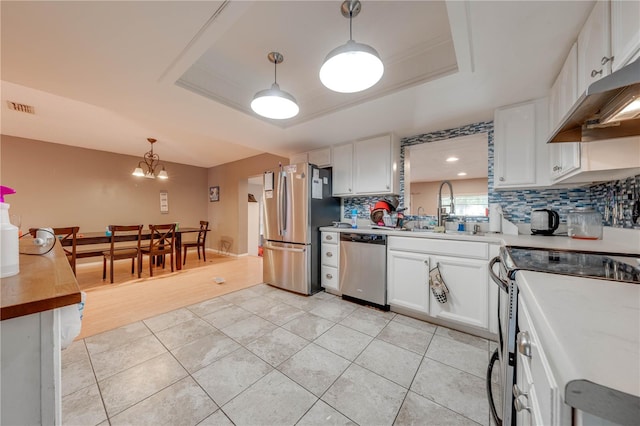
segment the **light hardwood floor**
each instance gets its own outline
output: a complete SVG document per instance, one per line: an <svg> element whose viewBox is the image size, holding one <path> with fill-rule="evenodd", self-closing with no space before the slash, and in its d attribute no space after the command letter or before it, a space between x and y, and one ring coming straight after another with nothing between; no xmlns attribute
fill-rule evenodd
<svg viewBox="0 0 640 426"><path fill-rule="evenodd" d="M262 283L262 258L254 256L235 257L207 254L207 262L198 259L195 252L189 252L185 269L171 273L168 264L166 269L158 268L154 270L154 277L149 277L148 266L140 279L130 273L130 260L117 261L115 265L114 284L102 280L102 262L78 265L77 278L81 290L87 293L83 316L81 332L77 339L81 339L134 322L244 288ZM214 280L219 276L226 281L220 285Z"/></svg>

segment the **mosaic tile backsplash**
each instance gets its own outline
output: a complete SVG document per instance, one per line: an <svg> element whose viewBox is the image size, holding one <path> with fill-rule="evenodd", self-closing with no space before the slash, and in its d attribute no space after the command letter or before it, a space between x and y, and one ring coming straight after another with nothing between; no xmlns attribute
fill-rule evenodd
<svg viewBox="0 0 640 426"><path fill-rule="evenodd" d="M640 224L632 224L632 210L635 201L639 199L640 189L640 175L626 179L574 188L498 191L493 190L493 165L494 161L493 136L493 121L472 124L456 128L408 137L401 140L400 167L400 182L401 194L404 194L404 153L405 147L422 143L426 143L484 132L488 133L488 195L489 203L499 203L502 207L505 218L514 223L529 223L532 210L543 208L553 208L559 212L561 223L566 223L567 212L577 207L594 207L603 215L603 223L608 226L640 229ZM384 196L342 198L345 218L350 219L352 209L357 209L359 218L369 218L369 207ZM486 221L488 218L470 218L471 221ZM403 195L399 196L399 207L403 206ZM417 220L418 216L409 216L407 220ZM425 215L424 220L433 219ZM612 216L615 209L616 217Z"/></svg>

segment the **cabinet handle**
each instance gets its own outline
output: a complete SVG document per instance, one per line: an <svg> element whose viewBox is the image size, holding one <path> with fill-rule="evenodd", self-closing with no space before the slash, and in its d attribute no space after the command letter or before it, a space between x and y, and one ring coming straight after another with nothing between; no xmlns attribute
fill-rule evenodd
<svg viewBox="0 0 640 426"><path fill-rule="evenodd" d="M389 185L386 185L386 189L389 190L390 186L389 188Z"/></svg>
<svg viewBox="0 0 640 426"><path fill-rule="evenodd" d="M326 238L326 240L331 240L334 238L330 235L327 235Z"/></svg>
<svg viewBox="0 0 640 426"><path fill-rule="evenodd" d="M328 252L327 251L326 256L330 258L331 256L332 258L332 253L330 252Z"/></svg>
<svg viewBox="0 0 640 426"><path fill-rule="evenodd" d="M529 334L527 331L522 331L517 334L517 341L518 351L523 355L531 359L531 342Z"/></svg>
<svg viewBox="0 0 640 426"><path fill-rule="evenodd" d="M514 406L517 412L526 411L532 412L529 406L527 406L525 401L523 401L524 397L520 398L521 397L514 399Z"/></svg>
<svg viewBox="0 0 640 426"><path fill-rule="evenodd" d="M504 177L499 177L499 181L503 182L505 180Z"/></svg>
<svg viewBox="0 0 640 426"><path fill-rule="evenodd" d="M327 279L331 279L333 278L332 274L327 273L326 276Z"/></svg>
<svg viewBox="0 0 640 426"><path fill-rule="evenodd" d="M514 384L513 387L513 394L515 398L524 397L524 398L528 398L528 393L523 392L517 385L518 384Z"/></svg>
<svg viewBox="0 0 640 426"><path fill-rule="evenodd" d="M595 70L595 69L591 71L591 77L594 78L599 75L602 75L603 71L602 69L598 70Z"/></svg>
<svg viewBox="0 0 640 426"><path fill-rule="evenodd" d="M349 193L353 191L352 190L351 188L348 188L348 191Z"/></svg>
<svg viewBox="0 0 640 426"><path fill-rule="evenodd" d="M611 61L613 61L614 57L614 56L609 57L604 56L601 60L601 65L604 65Z"/></svg>

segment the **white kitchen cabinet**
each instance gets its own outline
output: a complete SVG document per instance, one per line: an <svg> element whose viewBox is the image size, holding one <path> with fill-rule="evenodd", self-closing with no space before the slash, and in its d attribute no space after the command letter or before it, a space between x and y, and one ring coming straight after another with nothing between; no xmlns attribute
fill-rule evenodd
<svg viewBox="0 0 640 426"><path fill-rule="evenodd" d="M402 251L389 250L387 261L387 301L390 306L397 306L410 309L417 312L428 314L429 312L429 256L425 254Z"/></svg>
<svg viewBox="0 0 640 426"><path fill-rule="evenodd" d="M399 174L398 170L399 156L399 140L393 135L389 134L357 141L352 143L332 146L333 184L333 196L341 196L399 194Z"/></svg>
<svg viewBox="0 0 640 426"><path fill-rule="evenodd" d="M637 55L640 48L640 1L616 0L611 0L611 51L613 58L612 70L615 71L630 62Z"/></svg>
<svg viewBox="0 0 640 426"><path fill-rule="evenodd" d="M295 154L290 157L290 164L293 164L307 162L315 165L321 168L327 167L331 167L331 147L326 147L328 148L324 148L301 153Z"/></svg>
<svg viewBox="0 0 640 426"><path fill-rule="evenodd" d="M478 260L444 256L430 256L431 268L438 266L443 280L449 289L446 304L439 303L431 293L430 296L430 315L434 317L449 320L483 329L489 329L488 294L489 275L488 270L488 262Z"/></svg>
<svg viewBox="0 0 640 426"><path fill-rule="evenodd" d="M332 146L332 151L333 167L332 172L333 196L354 196L353 177L353 143L348 144L345 144Z"/></svg>
<svg viewBox="0 0 640 426"><path fill-rule="evenodd" d="M548 358L551 354L546 353L541 341L539 336L532 323L524 298L520 297L518 301L518 323L519 331L518 335L516 373L516 386L523 394L519 399L521 408L517 413L516 422L517 426L542 425L559 426L571 423L571 413L567 406L563 404L562 396Z"/></svg>
<svg viewBox="0 0 640 426"><path fill-rule="evenodd" d="M321 275L320 279L321 285L328 292L338 295L340 295L339 282L339 232L321 232L321 264L320 271Z"/></svg>
<svg viewBox="0 0 640 426"><path fill-rule="evenodd" d="M590 84L611 73L611 54L610 5L609 1L603 1L601 0L596 2L594 7L578 36L578 93L582 95Z"/></svg>
<svg viewBox="0 0 640 426"><path fill-rule="evenodd" d="M498 325L489 322L490 309L493 313L497 308L488 298L497 299L496 286L489 287L489 279L488 262L490 254L495 254L498 248L490 247L488 243L423 238L390 236L388 240L387 273L387 286L388 302L392 310L405 310L446 321L452 326L458 325L495 333ZM432 294L429 285L429 270L438 265L442 277L450 291L444 304L439 303Z"/></svg>
<svg viewBox="0 0 640 426"><path fill-rule="evenodd" d="M548 133L548 98L544 98L503 107L496 109L494 116L494 189L528 188L547 186L551 183L548 170L549 164L549 150L546 140Z"/></svg>
<svg viewBox="0 0 640 426"><path fill-rule="evenodd" d="M326 147L328 148L324 148L313 150L308 152L308 162L316 165L321 168L328 167L332 167L331 154L331 147Z"/></svg>
<svg viewBox="0 0 640 426"><path fill-rule="evenodd" d="M549 98L549 129L553 131L558 127L567 113L578 99L577 66L577 43L574 43L559 74L556 79L550 91ZM580 142L564 143L549 144L549 154L550 174L552 182L556 181L560 178L572 172L580 167Z"/></svg>

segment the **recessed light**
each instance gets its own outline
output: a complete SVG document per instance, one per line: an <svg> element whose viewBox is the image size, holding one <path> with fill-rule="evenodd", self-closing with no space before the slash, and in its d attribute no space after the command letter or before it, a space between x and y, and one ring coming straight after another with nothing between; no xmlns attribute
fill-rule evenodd
<svg viewBox="0 0 640 426"><path fill-rule="evenodd" d="M455 157L450 157L446 159L446 162L455 162L459 160L459 158Z"/></svg>
<svg viewBox="0 0 640 426"><path fill-rule="evenodd" d="M460 172L456 175L461 176L465 176L468 174L465 172Z"/></svg>

